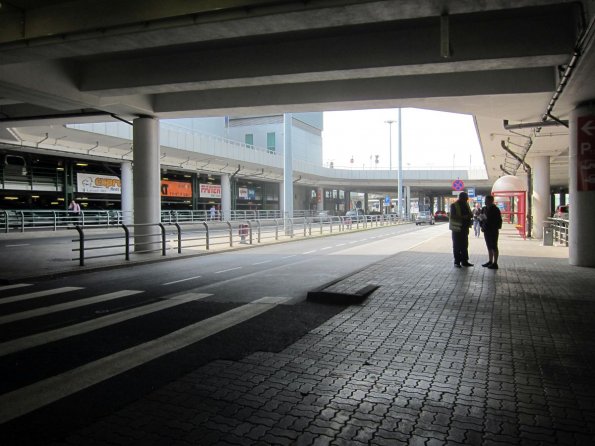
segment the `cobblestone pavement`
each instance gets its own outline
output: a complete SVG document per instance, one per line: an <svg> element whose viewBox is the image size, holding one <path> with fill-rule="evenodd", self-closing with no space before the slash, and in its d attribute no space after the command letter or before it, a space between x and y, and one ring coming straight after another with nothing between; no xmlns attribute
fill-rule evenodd
<svg viewBox="0 0 595 446"><path fill-rule="evenodd" d="M219 360L203 367L67 438L66 445L250 445L254 444L305 445L516 445L595 444L595 328L593 324L595 270L569 266L566 258L540 257L566 248L539 247L536 243L502 239L500 270L494 271L479 267L485 252L479 240L472 240L473 268L454 269L449 251L449 240L446 234L416 249L388 258L335 285L341 292L371 284L381 285L363 304L351 306L281 352L259 352L236 362Z"/></svg>

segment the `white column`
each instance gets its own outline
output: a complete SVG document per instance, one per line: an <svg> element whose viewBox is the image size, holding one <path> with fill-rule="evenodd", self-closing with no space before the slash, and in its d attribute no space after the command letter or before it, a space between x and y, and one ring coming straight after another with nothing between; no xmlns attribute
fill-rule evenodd
<svg viewBox="0 0 595 446"><path fill-rule="evenodd" d="M133 223L133 208L134 204L133 195L133 178L132 163L129 161L125 161L121 163L121 207L123 223L128 225Z"/></svg>
<svg viewBox="0 0 595 446"><path fill-rule="evenodd" d="M292 151L292 114L286 113L284 116L284 176L283 198L284 196L283 205L283 213L286 218L293 218L293 174Z"/></svg>
<svg viewBox="0 0 595 446"><path fill-rule="evenodd" d="M133 185L134 195L134 224L153 224L160 223L161 206L160 191L160 162L159 139L159 120L147 116L133 120L133 144L134 166ZM147 235L157 233L156 227L141 227L135 228L135 251L140 251L159 248L159 244L148 244L160 241L159 236Z"/></svg>
<svg viewBox="0 0 595 446"><path fill-rule="evenodd" d="M410 217L411 203L411 186L406 186L406 206L404 216L404 218L408 218Z"/></svg>
<svg viewBox="0 0 595 446"><path fill-rule="evenodd" d="M317 210L319 211L323 211L324 209L324 192L323 188L319 187L317 189Z"/></svg>
<svg viewBox="0 0 595 446"><path fill-rule="evenodd" d="M595 99L589 103L578 107L571 113L570 126L570 178L569 193L570 197L569 204L569 260L571 265L590 267L595 267L595 233L593 229L593 221L595 221L595 184L588 181L579 182L579 169L582 180L590 179L594 172L590 160L595 159L595 139L593 135L595 131Z"/></svg>
<svg viewBox="0 0 595 446"><path fill-rule="evenodd" d="M402 201L403 185L402 159L402 120L401 107L398 110L398 214L399 218L403 218L403 205Z"/></svg>
<svg viewBox="0 0 595 446"><path fill-rule="evenodd" d="M223 221L227 221L231 219L231 189L230 174L221 174L221 215Z"/></svg>
<svg viewBox="0 0 595 446"><path fill-rule="evenodd" d="M543 231L544 223L550 215L550 160L548 156L541 156L531 159L530 164L532 168L533 178L532 210L533 216L533 229L532 234L534 238L543 239Z"/></svg>

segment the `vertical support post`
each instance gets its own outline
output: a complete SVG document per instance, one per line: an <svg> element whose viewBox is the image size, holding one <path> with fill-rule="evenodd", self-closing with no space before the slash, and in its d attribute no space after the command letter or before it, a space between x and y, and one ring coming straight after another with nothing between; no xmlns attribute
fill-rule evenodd
<svg viewBox="0 0 595 446"><path fill-rule="evenodd" d="M85 262L85 253L84 255L85 248L85 244L84 233L82 229L79 225L75 225L75 228L79 234L79 264L80 266L84 266Z"/></svg>
<svg viewBox="0 0 595 446"><path fill-rule="evenodd" d="M162 255L165 256L166 256L166 234L165 227L162 223L158 223L159 228L160 226L161 232L161 237Z"/></svg>
<svg viewBox="0 0 595 446"><path fill-rule="evenodd" d="M221 174L221 216L222 220L231 220L232 216L231 203L231 182L229 174Z"/></svg>
<svg viewBox="0 0 595 446"><path fill-rule="evenodd" d="M292 130L293 118L291 113L286 113L284 116L284 170L283 193L284 200L283 201L284 209L283 207L284 218L287 219L293 218L293 167L292 144ZM286 232L289 230L289 226L291 223L286 220L285 226Z"/></svg>
<svg viewBox="0 0 595 446"><path fill-rule="evenodd" d="M121 225L125 233L125 258L128 262L130 259L130 232L128 227L124 224Z"/></svg>
<svg viewBox="0 0 595 446"><path fill-rule="evenodd" d="M534 226L533 237L539 239L543 238L544 223L550 215L550 158L547 156L541 156L533 159L531 163L533 174L533 192L532 194L534 218Z"/></svg>
<svg viewBox="0 0 595 446"><path fill-rule="evenodd" d="M123 216L124 224L133 224L133 208L134 204L133 181L132 163L128 161L121 162L121 209Z"/></svg>
<svg viewBox="0 0 595 446"><path fill-rule="evenodd" d="M229 239L230 247L233 247L233 235L232 226L230 222L228 221L224 222L227 224L229 232Z"/></svg>
<svg viewBox="0 0 595 446"><path fill-rule="evenodd" d="M180 255L182 251L181 246L181 228L179 224L177 223L175 223L175 225L177 229L177 240L178 248L178 252Z"/></svg>
<svg viewBox="0 0 595 446"><path fill-rule="evenodd" d="M203 221L203 224L205 228L206 238L206 250L209 250L210 244L210 237L208 223L205 221Z"/></svg>
<svg viewBox="0 0 595 446"><path fill-rule="evenodd" d="M155 225L161 221L160 174L159 129L159 121L150 117L143 117L133 120L133 135L134 169L133 181L134 213L134 223L140 225L135 230L135 250L143 251L145 247L157 242L156 236L152 235L152 229L150 225Z"/></svg>

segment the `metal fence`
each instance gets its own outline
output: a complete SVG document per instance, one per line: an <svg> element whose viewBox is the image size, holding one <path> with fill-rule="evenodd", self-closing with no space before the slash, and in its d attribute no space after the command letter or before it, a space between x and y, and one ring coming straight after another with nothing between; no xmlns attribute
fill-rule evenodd
<svg viewBox="0 0 595 446"><path fill-rule="evenodd" d="M551 228L554 242L561 245L568 246L569 242L569 220L565 219L555 218L548 218L549 227Z"/></svg>
<svg viewBox="0 0 595 446"><path fill-rule="evenodd" d="M353 219L346 217L326 217L322 219L314 217L300 217L287 219L275 218L248 220L188 222L160 223L145 225L134 225L118 224L100 234L94 234L82 225L75 225L79 238L72 240L76 245L73 250L80 265L84 267L86 260L109 257L118 257L130 260L132 246L135 253L158 252L163 256L173 251L179 254L213 250L219 247L229 248L237 244L249 245L329 234L398 224L402 222L393 215L366 215ZM142 231L143 242L139 250L138 235ZM146 232L150 227L154 232Z"/></svg>
<svg viewBox="0 0 595 446"><path fill-rule="evenodd" d="M133 220L132 212L127 213L117 210L84 210L77 214L64 210L0 210L0 232L6 233L13 232L22 232L36 230L50 230L54 231L66 228L72 228L76 225L84 227L105 227L116 226L129 223ZM161 222L165 224L184 223L195 223L209 221L223 221L222 214L218 211L213 213L203 210L163 210L161 214ZM284 218L282 211L276 210L258 210L250 211L233 210L230 214L230 221ZM294 211L293 217L310 217L315 213L305 210Z"/></svg>

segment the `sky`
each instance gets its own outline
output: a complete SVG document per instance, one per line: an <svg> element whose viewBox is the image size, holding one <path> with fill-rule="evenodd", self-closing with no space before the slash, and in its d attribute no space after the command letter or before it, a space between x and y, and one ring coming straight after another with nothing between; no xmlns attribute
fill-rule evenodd
<svg viewBox="0 0 595 446"><path fill-rule="evenodd" d="M472 116L428 110L405 108L401 110L402 126L402 169L421 167L441 167L445 168L479 166L483 166L483 159ZM384 109L378 110L324 112L323 149L323 162L326 167L332 160L335 168L345 167L362 168L389 168L389 125L385 121L398 119L398 109ZM392 125L392 169L398 169L398 123ZM375 164L375 156L378 155L379 163Z"/></svg>

